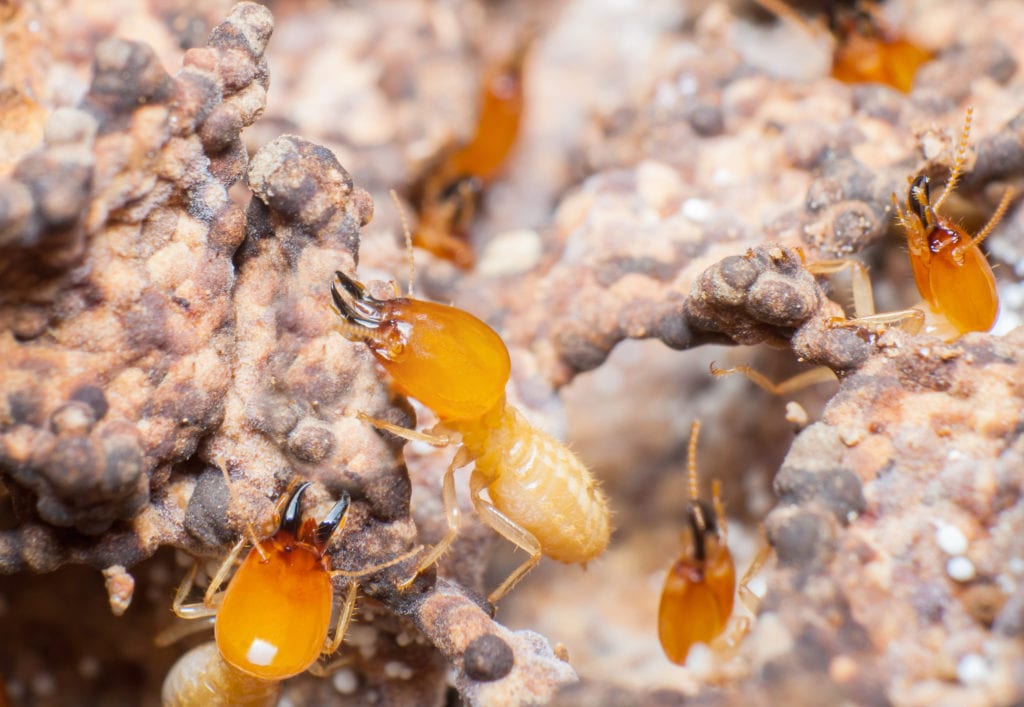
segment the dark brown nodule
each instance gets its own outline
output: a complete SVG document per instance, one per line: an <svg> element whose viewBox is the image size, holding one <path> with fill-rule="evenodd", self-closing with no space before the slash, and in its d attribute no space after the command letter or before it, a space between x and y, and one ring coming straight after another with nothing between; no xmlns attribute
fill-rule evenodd
<svg viewBox="0 0 1024 707"><path fill-rule="evenodd" d="M824 515L814 511L795 508L781 508L771 512L766 521L765 528L770 542L775 549L780 565L810 569L824 567L834 556L835 528Z"/></svg>
<svg viewBox="0 0 1024 707"><path fill-rule="evenodd" d="M754 283L763 269L754 259L741 256L729 256L722 260L718 265L723 280L730 286L740 290L746 290Z"/></svg>
<svg viewBox="0 0 1024 707"><path fill-rule="evenodd" d="M797 505L816 499L825 505L835 516L838 521L845 525L850 521L851 516L862 512L866 504L860 479L849 469L841 468L819 471L784 465L774 479L774 488L781 502Z"/></svg>
<svg viewBox="0 0 1024 707"><path fill-rule="evenodd" d="M503 639L493 634L485 634L472 641L466 649L464 655L464 669L467 676L473 680L485 682L501 679L510 673L514 664L514 657L512 649Z"/></svg>

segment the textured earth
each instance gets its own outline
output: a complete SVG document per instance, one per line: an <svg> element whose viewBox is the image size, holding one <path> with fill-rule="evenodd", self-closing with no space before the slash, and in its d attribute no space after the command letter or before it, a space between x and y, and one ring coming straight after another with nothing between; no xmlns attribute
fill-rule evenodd
<svg viewBox="0 0 1024 707"><path fill-rule="evenodd" d="M906 0L883 5L885 23L932 53L907 94L877 84L841 84L827 75L835 40L823 27L780 20L742 3L652 1L640 9L601 0L548 3L186 3L167 0L109 3L45 1L0 8L0 609L0 704L157 704L163 674L202 634L170 641L181 629L169 611L174 588L196 557L207 576L249 525L263 527L291 477L314 480L308 513L323 513L343 489L355 502L329 553L334 568L356 570L386 561L444 533L439 480L454 451L403 442L364 423L358 414L427 427L431 413L394 392L366 349L336 335L328 287L334 269L355 273L383 297L409 276L399 209L434 161L473 132L481 76L529 34L525 111L519 142L500 179L488 189L471 234L479 265L470 273L416 251L417 293L473 311L503 335L514 360L509 396L533 422L571 441L610 495L616 530L609 552L583 569L545 561L496 608L483 599L521 558L472 517L463 470L457 477L466 522L453 551L403 591L410 561L360 579L360 609L340 654L349 662L327 679L301 675L283 686L290 704L745 704L1012 705L1024 700L1024 214L1016 203L987 243L1003 306L994 330L946 342L932 336L834 325L849 313L847 281L813 276L808 263L853 256L868 264L880 310L913 306L917 297L889 197L917 173L942 181L950 172L966 105L975 109L965 176L945 210L972 232L981 227L1007 187L1024 188L1024 12L1018 3ZM705 423L698 461L704 485L720 479L740 571L765 542L772 552L755 585L761 597L750 633L729 656L696 648L683 668L661 656L654 619L663 575L680 550L687 432L695 416ZM778 399L739 377L712 378L709 364L749 364L775 380L820 364L840 379Z"/></svg>

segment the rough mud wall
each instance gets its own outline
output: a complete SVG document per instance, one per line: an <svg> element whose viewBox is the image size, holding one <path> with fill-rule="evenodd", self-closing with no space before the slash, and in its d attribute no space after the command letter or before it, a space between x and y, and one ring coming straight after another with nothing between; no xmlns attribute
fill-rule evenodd
<svg viewBox="0 0 1024 707"><path fill-rule="evenodd" d="M452 555L401 593L408 562L364 580L359 616L342 651L352 662L327 681L305 676L288 682L284 694L298 704L442 704L457 694L475 704L538 703L580 676L557 700L673 704L697 693L705 704L810 703L822 696L866 704L1011 704L1022 699L1024 553L1021 334L1024 216L1015 208L990 242L1004 303L997 331L954 342L829 326L842 312L842 288L809 275L803 261L868 253L881 303L909 304L909 271L892 230L889 196L912 174L948 175L965 104L975 106L974 139L954 212L968 223L983 223L1007 185L1021 186L1022 13L1015 3L903 3L891 6L892 21L936 54L907 96L879 86L842 86L826 76L830 40L781 23L757 23L738 4L653 2L641 18L614 3L482 5L273 3L274 15L254 4L185 6L153 1L108 14L93 7L16 5L5 11L0 191L0 475L6 493L0 544L0 619L17 639L0 648L0 672L15 703L58 704L62 695L154 702L162 674L184 647L150 648L190 555L218 560L249 523L261 525L293 474L313 479L312 513L345 488L356 503L330 554L336 568L356 569L388 559L443 532L438 479L450 453L408 448L357 420L358 411L406 425L430 416L391 393L367 352L334 334L327 285L335 268L370 279L405 278L398 221L385 190L409 184L442 145L465 136L473 124L476 76L528 22L540 28L528 68L529 112L520 146L474 232L481 266L468 276L418 253L419 291L466 306L499 329L514 355L512 394L542 424L574 434L611 494L618 528L610 553L583 572L546 562L502 603L495 622L481 598L497 581L485 573L503 547L470 517ZM754 547L759 519L773 548L758 620L736 656L673 667L659 654L653 620L662 573L673 558L682 509L681 452L690 418L706 419L702 474L722 479L732 515L736 541ZM837 393L791 444L780 402L706 375L705 345L762 343L844 374ZM82 563L108 570L111 606L122 606L134 575L134 603L116 624L97 618L100 577L57 567ZM655 339L670 347L637 347L626 339Z"/></svg>

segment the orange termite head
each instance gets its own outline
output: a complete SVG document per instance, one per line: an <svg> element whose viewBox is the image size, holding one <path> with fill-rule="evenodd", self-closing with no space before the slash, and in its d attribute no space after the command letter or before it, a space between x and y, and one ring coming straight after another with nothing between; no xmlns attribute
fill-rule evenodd
<svg viewBox="0 0 1024 707"><path fill-rule="evenodd" d="M365 342L402 393L418 400L444 420L471 419L480 417L501 401L510 373L510 360L508 351L498 334L480 319L453 307L404 297L382 300L372 297L361 283L340 272L336 272L336 280L331 289L334 304L343 321L338 326L339 332L349 340Z"/></svg>

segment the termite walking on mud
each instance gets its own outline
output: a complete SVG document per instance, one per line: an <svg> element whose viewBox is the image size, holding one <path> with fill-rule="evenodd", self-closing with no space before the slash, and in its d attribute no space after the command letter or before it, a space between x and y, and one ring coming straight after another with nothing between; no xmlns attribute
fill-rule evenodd
<svg viewBox="0 0 1024 707"><path fill-rule="evenodd" d="M924 331L949 341L969 332L985 332L991 329L998 315L999 300L994 273L979 245L990 235L1006 213L1015 195L1013 188L1007 188L988 223L973 237L940 210L962 177L974 110L968 106L950 175L940 196L936 200L931 197L931 180L925 174L908 178L909 188L905 201L901 204L896 195L891 195L896 221L905 234L914 281L923 301L912 308L875 314L871 284L865 266L853 259L826 260L808 263L806 269L817 275L826 275L849 269L853 292L854 318L838 321L839 326L863 327L898 326L912 334ZM746 365L723 370L712 364L711 373L718 376L741 372L763 389L782 396L804 386L835 378L827 369L815 369L777 385Z"/></svg>
<svg viewBox="0 0 1024 707"><path fill-rule="evenodd" d="M610 513L606 498L585 466L566 445L530 424L506 399L505 388L510 376L510 356L501 337L483 321L455 307L404 297L383 300L372 297L361 283L338 271L332 289L333 300L341 319L337 330L349 340L365 343L401 393L418 400L438 416L440 423L426 435L378 421L372 423L406 438L441 444L457 441L461 444L443 478L443 497L448 532L422 559L409 584L447 550L458 533L460 513L456 498L454 470L471 462L475 463L470 480L472 504L482 521L530 555L488 598L495 603L545 555L565 563L587 563L606 548L610 534Z"/></svg>
<svg viewBox="0 0 1024 707"><path fill-rule="evenodd" d="M688 454L688 477L687 528L683 533L683 551L667 573L658 611L658 636L665 654L673 663L684 664L691 647L697 643L706 643L715 648L735 646L749 628L749 618L739 618L729 627L737 586L735 564L728 546L728 535L725 514L720 498L720 484L716 481L713 485L713 506L699 500L696 454L700 423L697 419L692 423ZM767 547L757 555L740 581L739 592L746 605L756 603L756 598L747 588L747 582L762 566L769 552Z"/></svg>
<svg viewBox="0 0 1024 707"><path fill-rule="evenodd" d="M1007 189L993 215L979 233L972 237L948 217L940 213L940 209L955 188L961 176L969 138L973 111L968 107L952 171L942 194L935 201L931 199L929 177L921 175L911 180L905 205L901 206L894 193L892 199L898 222L906 234L911 264L916 285L924 301L926 321L933 322L951 338L972 331L988 331L994 325L999 305L994 273L979 245L989 236L1006 212L1013 197L1013 189Z"/></svg>
<svg viewBox="0 0 1024 707"><path fill-rule="evenodd" d="M171 610L184 619L197 619L214 616L215 640L196 647L178 659L163 683L162 698L164 706L276 705L282 680L309 670L318 672L320 655L329 656L338 650L353 613L357 591L356 582L350 582L340 605L336 600L332 578L369 575L411 557L420 548L384 563L356 572L332 570L325 549L333 534L344 525L351 500L345 492L320 523L299 517L301 500L310 483L305 481L281 498L274 514L279 523L275 532L264 540L253 540L253 548L231 578L226 591L219 591L249 538L243 536L220 565L199 604L185 604L198 569L195 564L177 591ZM333 612L338 612L333 635L328 636Z"/></svg>

